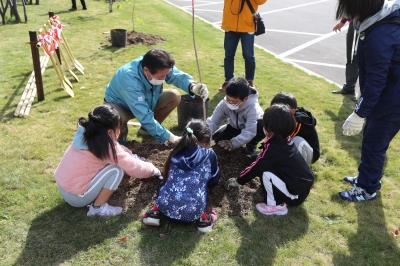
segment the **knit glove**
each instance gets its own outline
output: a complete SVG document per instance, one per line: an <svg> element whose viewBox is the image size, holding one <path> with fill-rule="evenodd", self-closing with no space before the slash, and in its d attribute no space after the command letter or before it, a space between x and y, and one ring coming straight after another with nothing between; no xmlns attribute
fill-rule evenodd
<svg viewBox="0 0 400 266"><path fill-rule="evenodd" d="M241 184L238 183L236 178L231 178L227 181L226 185L228 190L232 187L237 187Z"/></svg>
<svg viewBox="0 0 400 266"><path fill-rule="evenodd" d="M160 170L157 168L155 168L153 175L153 176L157 176L160 180L163 180L163 177Z"/></svg>
<svg viewBox="0 0 400 266"><path fill-rule="evenodd" d="M170 133L170 138L169 136L168 141L174 145L176 145L180 140L182 138L175 135L172 133Z"/></svg>
<svg viewBox="0 0 400 266"><path fill-rule="evenodd" d="M343 129L343 134L347 136L352 136L361 132L365 119L360 117L354 112L346 119L346 120L342 127Z"/></svg>
<svg viewBox="0 0 400 266"><path fill-rule="evenodd" d="M206 101L208 97L209 93L206 85L201 83L198 83L194 85L192 89L195 94L200 96L203 100L204 101Z"/></svg>
<svg viewBox="0 0 400 266"><path fill-rule="evenodd" d="M222 140L218 142L218 145L228 151L232 151L233 150L233 146L231 140Z"/></svg>

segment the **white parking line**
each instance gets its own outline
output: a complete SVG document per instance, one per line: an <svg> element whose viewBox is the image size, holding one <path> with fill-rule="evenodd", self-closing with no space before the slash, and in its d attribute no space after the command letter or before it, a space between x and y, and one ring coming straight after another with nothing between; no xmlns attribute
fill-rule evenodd
<svg viewBox="0 0 400 266"><path fill-rule="evenodd" d="M311 33L303 32L290 31L280 30L265 29L265 31L272 32L286 33L295 34L307 35L318 36L323 36L324 34Z"/></svg>
<svg viewBox="0 0 400 266"><path fill-rule="evenodd" d="M285 52L277 56L280 58L284 58L290 55L306 48L312 45L330 37L337 34L337 33L333 31L320 37L305 43L299 46ZM348 27L348 25L347 25L341 29L344 31L346 31Z"/></svg>
<svg viewBox="0 0 400 266"><path fill-rule="evenodd" d="M224 11L220 10L213 10L203 9L199 9L195 8L195 12L200 12L198 11L204 12L208 12L221 13ZM191 11L191 8L190 9Z"/></svg>
<svg viewBox="0 0 400 266"><path fill-rule="evenodd" d="M222 1L220 2L209 2L205 4L195 4L195 9L197 9L197 7L201 6L214 5L219 4L223 4L224 2ZM181 7L184 8L190 8L191 10L192 6L192 5L188 6Z"/></svg>
<svg viewBox="0 0 400 266"><path fill-rule="evenodd" d="M311 5L318 4L320 3L330 1L328 0L323 0L319 1L303 4L295 6L288 7L286 8L278 9L266 12L259 13L261 14L261 15L274 13L288 10L297 8L306 6Z"/></svg>
<svg viewBox="0 0 400 266"><path fill-rule="evenodd" d="M345 66L344 65L332 64L323 63L310 61L301 60L291 59L286 59L289 61L296 63L301 63L305 64L318 65L322 66L338 68L343 68L344 70Z"/></svg>

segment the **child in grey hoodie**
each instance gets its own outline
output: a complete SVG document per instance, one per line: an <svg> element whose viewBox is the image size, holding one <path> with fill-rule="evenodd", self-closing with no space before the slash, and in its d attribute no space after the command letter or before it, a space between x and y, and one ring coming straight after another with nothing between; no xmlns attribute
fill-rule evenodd
<svg viewBox="0 0 400 266"><path fill-rule="evenodd" d="M265 136L263 132L263 111L258 102L258 91L251 87L246 79L240 77L236 77L230 80L226 88L226 95L222 101L218 104L211 117L208 118L206 122L210 127L213 134L213 139L216 143L227 151L231 151L240 147L246 143L246 155L251 157L257 155L256 146ZM228 124L221 126L222 122L228 117Z"/></svg>

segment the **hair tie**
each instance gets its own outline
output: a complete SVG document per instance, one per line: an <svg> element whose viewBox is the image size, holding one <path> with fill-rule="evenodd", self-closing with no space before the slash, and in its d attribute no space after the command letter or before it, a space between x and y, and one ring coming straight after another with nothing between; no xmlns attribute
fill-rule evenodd
<svg viewBox="0 0 400 266"><path fill-rule="evenodd" d="M189 126L187 129L186 127L187 134L193 134L193 132L191 128Z"/></svg>
<svg viewBox="0 0 400 266"><path fill-rule="evenodd" d="M104 126L102 122L100 122L98 118L91 112L90 114L89 112L89 121L91 121L98 125L103 126Z"/></svg>

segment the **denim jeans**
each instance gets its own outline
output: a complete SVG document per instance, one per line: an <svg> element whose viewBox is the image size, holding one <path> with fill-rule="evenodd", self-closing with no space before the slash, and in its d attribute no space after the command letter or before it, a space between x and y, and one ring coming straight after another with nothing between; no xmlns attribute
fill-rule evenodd
<svg viewBox="0 0 400 266"><path fill-rule="evenodd" d="M224 43L225 55L224 62L225 80L228 81L234 77L234 59L239 41L241 41L242 49L242 55L245 61L245 80L254 80L255 68L256 65L254 53L254 34L227 31L225 34Z"/></svg>

